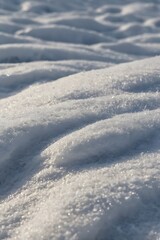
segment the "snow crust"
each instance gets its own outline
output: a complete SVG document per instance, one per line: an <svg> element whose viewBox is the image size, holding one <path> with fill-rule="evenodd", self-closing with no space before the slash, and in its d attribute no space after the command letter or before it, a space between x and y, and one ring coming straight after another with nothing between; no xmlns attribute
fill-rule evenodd
<svg viewBox="0 0 160 240"><path fill-rule="evenodd" d="M160 1L132 1L88 0L84 1L76 0L65 1L51 0L42 1L38 0L31 1L17 0L0 0L0 239L11 240L52 240L156 240L160 239L160 125L160 20L159 14L160 9Z"/></svg>

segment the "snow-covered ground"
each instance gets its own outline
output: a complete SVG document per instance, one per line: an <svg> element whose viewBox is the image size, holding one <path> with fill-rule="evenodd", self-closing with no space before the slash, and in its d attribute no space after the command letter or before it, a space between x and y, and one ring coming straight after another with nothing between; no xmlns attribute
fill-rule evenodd
<svg viewBox="0 0 160 240"><path fill-rule="evenodd" d="M136 1L122 0L33 0L0 0L0 240L160 240L160 234L160 0L151 1L143 0Z"/></svg>

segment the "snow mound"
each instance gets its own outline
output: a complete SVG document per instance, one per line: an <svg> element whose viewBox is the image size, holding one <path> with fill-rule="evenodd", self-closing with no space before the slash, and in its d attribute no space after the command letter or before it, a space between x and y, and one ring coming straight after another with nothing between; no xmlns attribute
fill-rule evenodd
<svg viewBox="0 0 160 240"><path fill-rule="evenodd" d="M120 239L128 238L136 239L159 236L158 224L160 219L159 204L160 169L159 160L160 102L159 86L160 80L159 57L123 64L107 68L78 74L59 79L55 82L50 82L31 86L25 90L0 101L1 126L0 130L1 138L0 146L1 150L0 177L2 199L6 199L1 203L3 226L1 236L8 235L13 239L92 239L116 239L118 235Z"/></svg>

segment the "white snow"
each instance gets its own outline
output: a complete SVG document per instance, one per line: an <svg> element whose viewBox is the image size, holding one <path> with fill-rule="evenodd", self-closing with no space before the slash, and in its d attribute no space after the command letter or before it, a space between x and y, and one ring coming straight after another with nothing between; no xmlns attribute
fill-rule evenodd
<svg viewBox="0 0 160 240"><path fill-rule="evenodd" d="M0 0L0 240L52 240L156 240L160 239L160 107L160 0L148 1L139 0L135 2L118 0L113 1L109 0L72 0L68 1L62 0L31 1L19 0Z"/></svg>

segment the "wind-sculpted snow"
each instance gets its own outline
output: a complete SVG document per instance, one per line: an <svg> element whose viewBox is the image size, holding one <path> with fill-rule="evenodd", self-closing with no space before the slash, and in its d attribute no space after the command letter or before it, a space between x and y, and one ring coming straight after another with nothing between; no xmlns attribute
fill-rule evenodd
<svg viewBox="0 0 160 240"><path fill-rule="evenodd" d="M2 237L17 239L60 239L64 238L69 239L103 239L130 238L130 233L135 238L158 237L159 207L159 135L160 126L159 63L160 57L117 66L102 70L96 70L63 78L55 82L32 86L18 94L4 99L0 101L1 121L1 172L0 177L1 187Z"/></svg>
<svg viewBox="0 0 160 240"><path fill-rule="evenodd" d="M65 1L51 0L46 1L0 0L0 214L0 239L11 240L47 240L51 239L60 240L156 240L160 239L160 150L160 59L159 55L160 51L160 20L159 15L160 1L137 1L133 3L129 1L91 0L84 1L76 0Z"/></svg>

